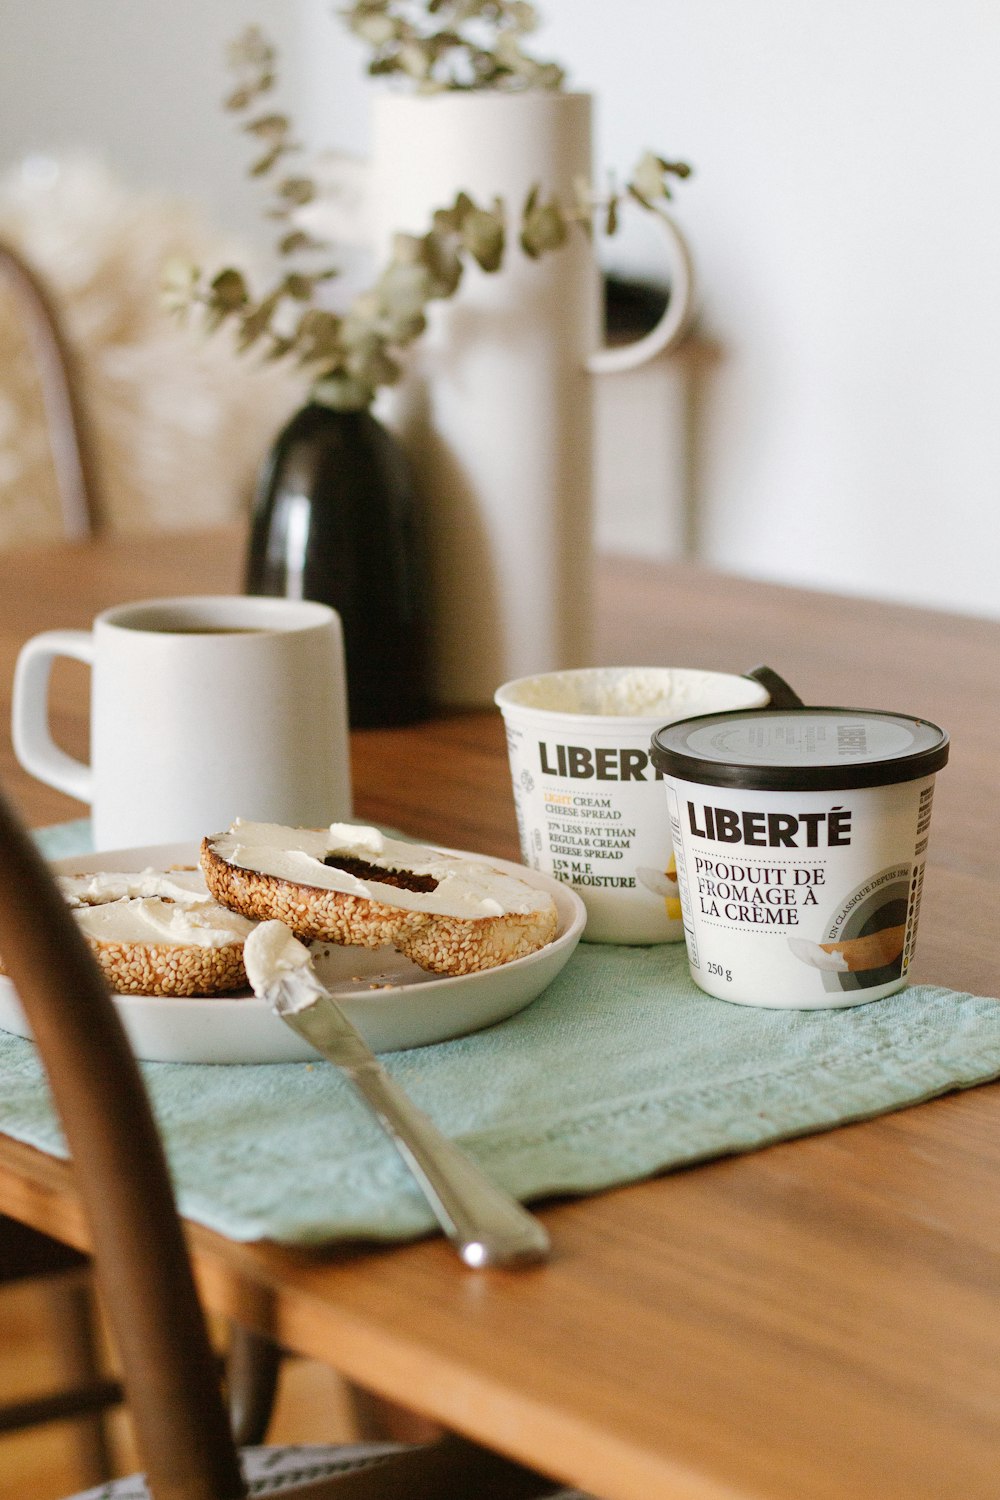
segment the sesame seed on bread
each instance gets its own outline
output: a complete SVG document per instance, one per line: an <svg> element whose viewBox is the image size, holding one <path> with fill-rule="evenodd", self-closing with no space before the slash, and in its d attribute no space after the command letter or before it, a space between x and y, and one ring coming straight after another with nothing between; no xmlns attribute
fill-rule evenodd
<svg viewBox="0 0 1000 1500"><path fill-rule="evenodd" d="M540 949L557 935L556 909L549 895L482 862L381 838L375 830L336 824L327 832L238 823L227 833L204 838L201 848L201 864L207 887L217 902L252 920L281 920L299 937L373 948L390 944L424 969L442 975L462 975L496 967ZM275 847L280 853L272 860L259 854L263 838L265 851ZM284 874L251 867L270 862Z"/></svg>

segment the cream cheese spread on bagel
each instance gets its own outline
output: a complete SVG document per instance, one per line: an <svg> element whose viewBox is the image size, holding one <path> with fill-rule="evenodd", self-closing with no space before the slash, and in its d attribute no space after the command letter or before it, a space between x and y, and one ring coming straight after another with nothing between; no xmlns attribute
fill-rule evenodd
<svg viewBox="0 0 1000 1500"><path fill-rule="evenodd" d="M528 913L551 905L550 896L483 862L442 853L431 848L385 837L378 829L335 822L326 830L290 829L275 825L237 820L229 831L210 840L214 852L228 863L287 881L388 903L401 909L464 918L496 917L508 913ZM390 879L378 879L381 871L387 876L404 875L423 888L409 889ZM363 876L351 871L351 863L370 867ZM342 859L343 865L327 862Z"/></svg>
<svg viewBox="0 0 1000 1500"><path fill-rule="evenodd" d="M201 872L157 872L150 869L133 874L101 873L57 877L59 885L85 935L98 941L139 944L168 944L218 948L244 940L255 924L222 906L210 897Z"/></svg>
<svg viewBox="0 0 1000 1500"><path fill-rule="evenodd" d="M160 871L148 869L138 872L97 872L57 877L58 883L111 988L120 993L171 996L213 995L246 985L242 945L256 924L215 901L209 893L201 870Z"/></svg>
<svg viewBox="0 0 1000 1500"><path fill-rule="evenodd" d="M386 837L375 828L339 823L317 830L238 820L226 831L204 839L201 863L214 898L250 918L283 921L296 935L370 947L391 943L418 964L437 973L458 974L496 966L545 946L555 935L558 921L550 895L478 858L460 856Z"/></svg>

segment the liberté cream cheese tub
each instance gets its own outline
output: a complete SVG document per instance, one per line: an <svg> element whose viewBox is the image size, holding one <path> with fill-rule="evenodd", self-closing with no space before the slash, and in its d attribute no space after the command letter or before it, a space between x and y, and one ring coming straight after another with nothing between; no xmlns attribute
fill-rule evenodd
<svg viewBox="0 0 1000 1500"><path fill-rule="evenodd" d="M689 963L693 980L710 995L744 1005L804 1009L852 1006L880 998L903 987L913 953L923 883L935 774L948 760L948 735L931 722L896 713L826 707L708 714L662 727L652 737L651 762L664 774Z"/></svg>
<svg viewBox="0 0 1000 1500"><path fill-rule="evenodd" d="M504 717L523 862L573 886L588 907L585 940L643 945L683 939L667 811L660 775L650 762L650 736L663 723L717 710L768 704L772 681L788 692L787 685L765 668L766 684L755 677L681 668L618 667L568 670L517 679L502 686L495 695Z"/></svg>

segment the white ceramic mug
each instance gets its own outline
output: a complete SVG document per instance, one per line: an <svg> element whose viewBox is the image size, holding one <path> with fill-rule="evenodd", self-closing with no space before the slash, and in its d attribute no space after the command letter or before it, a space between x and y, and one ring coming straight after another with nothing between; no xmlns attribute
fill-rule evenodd
<svg viewBox="0 0 1000 1500"><path fill-rule="evenodd" d="M195 839L228 826L236 817L318 827L351 816L351 788L342 629L338 614L323 604L262 597L207 596L141 601L117 606L97 616L92 631L54 630L30 639L19 654L14 678L12 728L15 753L22 766L43 781L91 805L95 845L100 849ZM48 687L53 660L62 655L91 664L91 764L77 761L54 743L49 726Z"/></svg>

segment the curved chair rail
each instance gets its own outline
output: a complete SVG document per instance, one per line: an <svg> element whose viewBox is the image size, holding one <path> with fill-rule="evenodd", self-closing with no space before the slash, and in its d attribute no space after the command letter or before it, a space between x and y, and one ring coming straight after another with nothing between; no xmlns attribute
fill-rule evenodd
<svg viewBox="0 0 1000 1500"><path fill-rule="evenodd" d="M53 302L42 282L20 252L7 242L0 239L0 279L10 287L29 333L38 367L49 430L49 438L58 484L63 534L69 540L80 540L93 532L97 512L95 483L86 422L73 371L73 360Z"/></svg>

